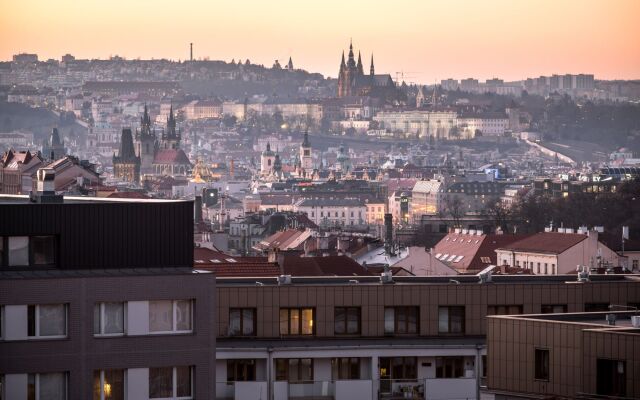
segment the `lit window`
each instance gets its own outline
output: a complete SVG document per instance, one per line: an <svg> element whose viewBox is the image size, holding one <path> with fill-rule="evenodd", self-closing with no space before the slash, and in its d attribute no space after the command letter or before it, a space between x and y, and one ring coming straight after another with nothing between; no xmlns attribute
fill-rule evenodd
<svg viewBox="0 0 640 400"><path fill-rule="evenodd" d="M280 335L313 335L315 331L314 322L314 309L310 308L280 308Z"/></svg>
<svg viewBox="0 0 640 400"><path fill-rule="evenodd" d="M93 400L125 400L125 379L124 377L125 373L123 369L115 369L111 370L95 370L93 376Z"/></svg>

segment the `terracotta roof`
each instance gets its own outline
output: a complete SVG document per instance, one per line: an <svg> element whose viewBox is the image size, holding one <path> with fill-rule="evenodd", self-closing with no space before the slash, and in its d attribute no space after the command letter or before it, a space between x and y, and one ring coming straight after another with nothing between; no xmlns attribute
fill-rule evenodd
<svg viewBox="0 0 640 400"><path fill-rule="evenodd" d="M221 264L251 263L267 263L267 257L256 257L234 256L226 254L220 251L204 247L194 247L194 261L197 268L201 264L205 264L212 263Z"/></svg>
<svg viewBox="0 0 640 400"><path fill-rule="evenodd" d="M279 267L277 263L243 263L231 264L233 263L221 264L210 263L208 264L196 264L193 268L201 270L211 271L215 273L216 277L276 277L281 275Z"/></svg>
<svg viewBox="0 0 640 400"><path fill-rule="evenodd" d="M106 197L109 198L121 198L140 199L150 199L151 197L145 194L138 192L113 192Z"/></svg>
<svg viewBox="0 0 640 400"><path fill-rule="evenodd" d="M556 254L560 254L586 239L588 236L584 234L578 234L551 232L544 232L535 234L529 237L506 246L500 247L502 249L514 251L547 253Z"/></svg>
<svg viewBox="0 0 640 400"><path fill-rule="evenodd" d="M191 163L187 156L182 149L164 149L158 151L155 155L153 163L156 164L170 164L191 165Z"/></svg>
<svg viewBox="0 0 640 400"><path fill-rule="evenodd" d="M284 274L295 276L370 276L373 274L363 267L354 260L349 257L343 256L309 257L285 256L283 260L282 270Z"/></svg>

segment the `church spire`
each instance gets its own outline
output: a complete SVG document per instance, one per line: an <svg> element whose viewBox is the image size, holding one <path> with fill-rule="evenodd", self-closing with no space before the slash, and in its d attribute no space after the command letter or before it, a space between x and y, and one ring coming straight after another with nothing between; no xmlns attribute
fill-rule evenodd
<svg viewBox="0 0 640 400"><path fill-rule="evenodd" d="M356 65L354 57L352 42L350 42L348 57L348 62L347 62L349 67L355 67Z"/></svg>
<svg viewBox="0 0 640 400"><path fill-rule="evenodd" d="M363 75L363 66L361 58L361 55L359 51L358 53L358 58L357 65L358 73L361 75Z"/></svg>
<svg viewBox="0 0 640 400"><path fill-rule="evenodd" d="M375 75L374 63L373 54L371 56L370 71L370 75Z"/></svg>

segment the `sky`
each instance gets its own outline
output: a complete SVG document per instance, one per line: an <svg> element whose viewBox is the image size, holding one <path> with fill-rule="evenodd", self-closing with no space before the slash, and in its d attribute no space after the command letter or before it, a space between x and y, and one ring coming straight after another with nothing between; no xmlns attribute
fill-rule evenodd
<svg viewBox="0 0 640 400"><path fill-rule="evenodd" d="M41 59L56 58L68 53L80 58L106 58L117 55L127 58L152 58L185 59L189 57L189 43L194 42L194 57L228 61L240 59L271 66L276 58L284 65L291 56L295 67L333 77L337 75L341 52L347 50L351 38L356 52L361 50L366 71L373 52L377 73L388 73L409 82L428 84L442 79L475 77L482 80L494 77L511 80L557 73L593 73L597 79L640 79L640 0L634 0L375 0L180 0L0 0L0 60L9 60L19 52L37 53Z"/></svg>

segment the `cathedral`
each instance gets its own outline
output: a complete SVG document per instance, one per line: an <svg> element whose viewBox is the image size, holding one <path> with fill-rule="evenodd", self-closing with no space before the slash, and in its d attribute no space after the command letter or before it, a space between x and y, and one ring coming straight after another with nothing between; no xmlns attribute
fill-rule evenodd
<svg viewBox="0 0 640 400"><path fill-rule="evenodd" d="M389 74L375 74L373 55L371 57L369 74L365 75L360 53L358 53L357 63L354 57L353 47L350 43L348 57L346 63L343 51L338 77L338 81L337 98L353 96L368 96L385 98L391 96L396 97L396 89L395 84Z"/></svg>

